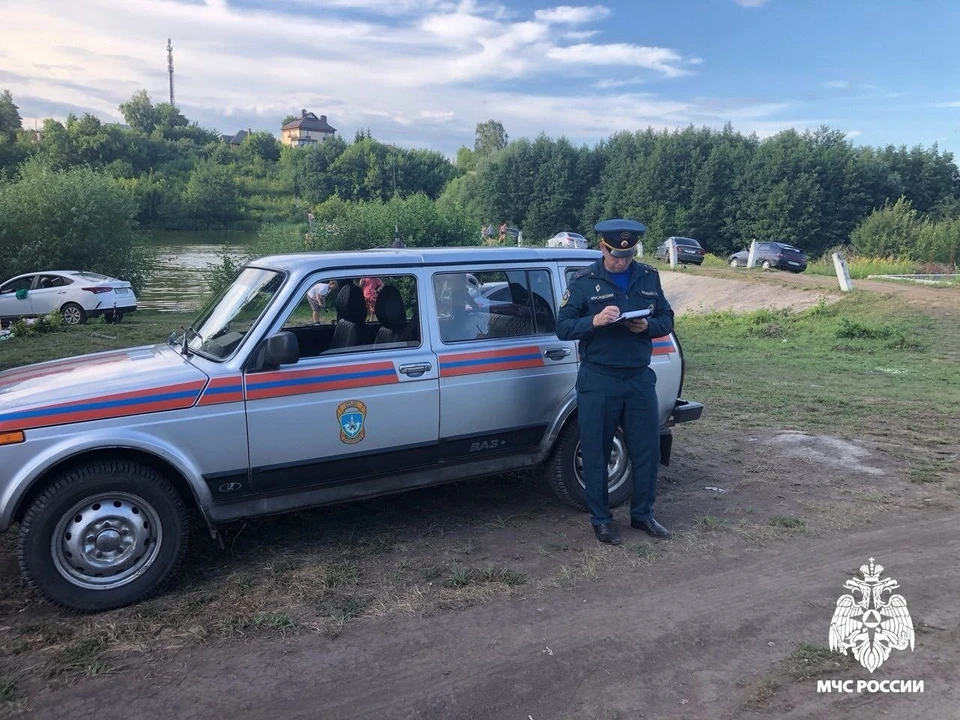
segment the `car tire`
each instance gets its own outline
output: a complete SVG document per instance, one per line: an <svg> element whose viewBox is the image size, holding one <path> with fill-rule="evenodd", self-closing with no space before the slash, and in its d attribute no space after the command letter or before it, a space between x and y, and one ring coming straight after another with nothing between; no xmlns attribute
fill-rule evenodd
<svg viewBox="0 0 960 720"><path fill-rule="evenodd" d="M739 265L738 261L734 258L729 260L729 263L730 267L734 268L738 268L740 266Z"/></svg>
<svg viewBox="0 0 960 720"><path fill-rule="evenodd" d="M771 262L768 260L764 260L761 265L762 269L767 270L771 270L772 266Z"/></svg>
<svg viewBox="0 0 960 720"><path fill-rule="evenodd" d="M66 303L61 309L61 314L65 323L69 325L80 325L85 323L87 319L86 311L79 305L75 303Z"/></svg>
<svg viewBox="0 0 960 720"><path fill-rule="evenodd" d="M96 612L118 608L144 600L160 592L177 573L186 552L188 532L186 508L179 494L159 472L139 463L117 460L83 465L61 475L32 502L21 522L17 550L20 567L31 588L56 606L82 612Z"/></svg>
<svg viewBox="0 0 960 720"><path fill-rule="evenodd" d="M560 433L551 456L544 467L545 478L553 491L562 502L576 509L584 511L588 510L585 492L579 468L583 465L579 461L580 446L579 427L575 417L566 422ZM631 465L628 457L622 431L618 428L610 465L615 469L608 479L609 489L608 504L611 508L619 506L629 499L632 493L631 472Z"/></svg>

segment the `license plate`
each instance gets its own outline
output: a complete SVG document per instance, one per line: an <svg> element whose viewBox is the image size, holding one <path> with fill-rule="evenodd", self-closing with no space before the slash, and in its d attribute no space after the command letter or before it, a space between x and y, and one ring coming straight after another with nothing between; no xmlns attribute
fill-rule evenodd
<svg viewBox="0 0 960 720"><path fill-rule="evenodd" d="M795 266L799 266L800 263L795 261L788 261L788 264L791 265Z"/></svg>
<svg viewBox="0 0 960 720"><path fill-rule="evenodd" d="M115 290L115 294L120 295L126 295L130 293L130 290L127 288L116 288Z"/></svg>

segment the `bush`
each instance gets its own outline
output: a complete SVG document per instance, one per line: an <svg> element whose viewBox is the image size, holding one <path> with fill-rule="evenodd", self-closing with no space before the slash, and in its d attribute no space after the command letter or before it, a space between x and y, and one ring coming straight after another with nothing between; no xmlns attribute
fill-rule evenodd
<svg viewBox="0 0 960 720"><path fill-rule="evenodd" d="M133 197L112 178L87 168L55 171L37 159L24 163L18 181L0 186L0 280L25 272L47 269L91 270L130 281L136 290L141 288L149 268L149 254L137 244L140 240L137 221L138 206Z"/></svg>

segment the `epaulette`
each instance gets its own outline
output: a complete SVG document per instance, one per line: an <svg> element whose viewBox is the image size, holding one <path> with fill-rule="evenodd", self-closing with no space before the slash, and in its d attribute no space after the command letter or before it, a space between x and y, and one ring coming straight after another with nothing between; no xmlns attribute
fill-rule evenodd
<svg viewBox="0 0 960 720"><path fill-rule="evenodd" d="M656 267L648 264L637 261L637 264L643 269L647 271L651 271L657 273L659 272Z"/></svg>
<svg viewBox="0 0 960 720"><path fill-rule="evenodd" d="M580 279L580 278L591 274L593 269L592 267L588 267L580 270L574 275L574 280Z"/></svg>

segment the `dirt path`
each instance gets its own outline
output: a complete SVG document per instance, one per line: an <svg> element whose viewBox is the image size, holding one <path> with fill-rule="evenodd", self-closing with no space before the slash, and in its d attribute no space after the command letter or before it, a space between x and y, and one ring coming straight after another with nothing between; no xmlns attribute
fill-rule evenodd
<svg viewBox="0 0 960 720"><path fill-rule="evenodd" d="M155 708L158 717L263 719L456 718L737 718L749 715L795 718L891 716L938 719L955 718L960 696L955 673L960 646L960 575L955 571L960 542L952 513L916 514L912 517L887 516L883 522L856 532L754 551L718 546L706 555L653 565L640 575L613 577L521 602L504 601L423 621L412 618L359 624L333 641L312 635L292 641L211 647L183 654L164 667L129 667L119 690L117 678L103 678L46 696L34 706L37 717L88 717L129 719L132 708ZM824 675L832 679L918 679L926 682L923 695L817 695L815 679L794 680L781 662L799 642L824 644L833 607L850 572L874 555L900 582L918 628L916 650L895 653L873 676L855 667Z"/></svg>

